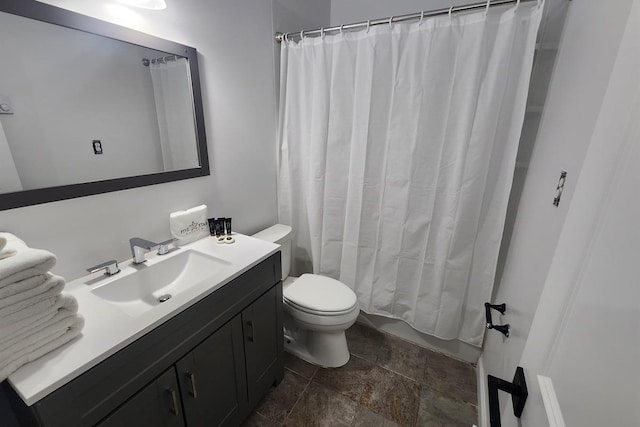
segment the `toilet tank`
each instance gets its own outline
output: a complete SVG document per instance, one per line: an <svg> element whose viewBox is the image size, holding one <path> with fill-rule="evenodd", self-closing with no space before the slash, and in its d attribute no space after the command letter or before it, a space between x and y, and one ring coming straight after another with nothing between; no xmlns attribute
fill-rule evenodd
<svg viewBox="0 0 640 427"><path fill-rule="evenodd" d="M288 276L290 271L293 231L291 226L280 224L276 224L253 235L252 237L271 242L276 243L281 245L282 278L283 282Z"/></svg>

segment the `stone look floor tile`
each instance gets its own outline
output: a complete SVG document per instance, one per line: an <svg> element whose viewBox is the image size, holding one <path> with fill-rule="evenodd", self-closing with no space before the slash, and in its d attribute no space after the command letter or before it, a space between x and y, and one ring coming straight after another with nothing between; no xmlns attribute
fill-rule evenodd
<svg viewBox="0 0 640 427"><path fill-rule="evenodd" d="M285 373L283 381L276 387L272 389L258 406L255 411L272 421L283 422L286 417L292 410L299 397L303 392L309 381L301 376L285 368Z"/></svg>
<svg viewBox="0 0 640 427"><path fill-rule="evenodd" d="M399 427L401 426L393 421L387 419L380 415L373 412L362 406L359 406L352 424L350 425L353 427Z"/></svg>
<svg viewBox="0 0 640 427"><path fill-rule="evenodd" d="M279 427L281 424L270 420L257 412L253 412L245 421L242 425L242 427Z"/></svg>
<svg viewBox="0 0 640 427"><path fill-rule="evenodd" d="M346 336L350 353L357 356L372 362L376 362L380 349L385 343L385 335L377 330L367 327L359 323L356 323L346 331Z"/></svg>
<svg viewBox="0 0 640 427"><path fill-rule="evenodd" d="M370 361L352 355L348 363L342 367L338 368L320 368L316 373L313 380L321 384L336 390L345 396L355 401L359 400L365 386L371 382L377 380L371 371L378 369L375 364Z"/></svg>
<svg viewBox="0 0 640 427"><path fill-rule="evenodd" d="M477 422L476 372L472 365L420 347L408 342L360 324L356 324L346 332L351 355L350 361L342 368L319 368L287 353L285 360L285 376L280 385L269 393L255 411L245 422L244 427L304 426L371 427L425 426L434 427L470 426Z"/></svg>
<svg viewBox="0 0 640 427"><path fill-rule="evenodd" d="M454 359L439 353L428 351L426 357L425 372L423 381L423 385L441 395L445 397L470 403L477 405L477 379L475 369L471 364Z"/></svg>
<svg viewBox="0 0 640 427"><path fill-rule="evenodd" d="M299 358L286 352L285 353L285 367L299 375L305 378L310 379L313 377L318 367Z"/></svg>
<svg viewBox="0 0 640 427"><path fill-rule="evenodd" d="M407 378L377 366L375 366L371 374L371 380L366 384L359 403L366 407L372 411L403 426L415 426L419 408L420 388L419 384Z"/></svg>
<svg viewBox="0 0 640 427"><path fill-rule="evenodd" d="M478 418L477 407L469 403L453 400L436 394L431 390L427 389L423 389L421 394L418 418L418 426L429 426L438 427L443 426L452 427L456 426L467 427L478 423Z"/></svg>
<svg viewBox="0 0 640 427"><path fill-rule="evenodd" d="M376 363L381 366L408 377L420 383L424 377L425 367L425 360L428 350L411 343L395 337L384 334L384 344L379 349Z"/></svg>
<svg viewBox="0 0 640 427"><path fill-rule="evenodd" d="M319 427L350 426L355 416L357 407L355 402L336 391L323 386L313 381L306 389L293 409L293 410L285 422L284 426L301 427L299 426Z"/></svg>

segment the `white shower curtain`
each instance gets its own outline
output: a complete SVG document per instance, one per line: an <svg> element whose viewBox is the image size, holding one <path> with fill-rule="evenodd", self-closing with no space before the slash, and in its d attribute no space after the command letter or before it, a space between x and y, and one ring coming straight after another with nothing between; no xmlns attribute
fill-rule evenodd
<svg viewBox="0 0 640 427"><path fill-rule="evenodd" d="M479 346L482 342L484 327L484 302L490 299L524 112L541 8L533 1L518 6L491 8L487 16L482 12L439 17L419 23L383 25L360 31L282 44L279 140L279 218L296 229L294 273L312 270L338 279L355 289L362 311L403 320L418 330L443 339L457 339Z"/></svg>
<svg viewBox="0 0 640 427"><path fill-rule="evenodd" d="M23 188L11 151L3 126L0 120L0 194L21 191Z"/></svg>
<svg viewBox="0 0 640 427"><path fill-rule="evenodd" d="M159 129L163 162L165 171L194 168L199 166L195 129L191 80L188 62L186 58L179 58L175 61L170 60L165 63L150 63L149 67L152 79Z"/></svg>

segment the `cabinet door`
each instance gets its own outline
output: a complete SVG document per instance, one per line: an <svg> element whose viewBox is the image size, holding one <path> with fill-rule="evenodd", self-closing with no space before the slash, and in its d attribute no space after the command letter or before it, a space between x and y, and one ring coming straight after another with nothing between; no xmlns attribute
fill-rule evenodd
<svg viewBox="0 0 640 427"><path fill-rule="evenodd" d="M261 296L242 312L248 391L249 406L254 407L262 398L273 384L279 382L283 375L283 335L281 314L282 304L281 285L277 285Z"/></svg>
<svg viewBox="0 0 640 427"><path fill-rule="evenodd" d="M186 422L189 427L204 426L210 427L217 426L235 426L240 424L246 407L246 381L244 375L244 364L241 320L239 314L204 341L177 363L178 379L183 400Z"/></svg>
<svg viewBox="0 0 640 427"><path fill-rule="evenodd" d="M99 423L98 427L120 427L125 426L148 427L184 427L184 422L180 395L175 370L172 366L155 380L140 391L132 398L117 409L110 415Z"/></svg>

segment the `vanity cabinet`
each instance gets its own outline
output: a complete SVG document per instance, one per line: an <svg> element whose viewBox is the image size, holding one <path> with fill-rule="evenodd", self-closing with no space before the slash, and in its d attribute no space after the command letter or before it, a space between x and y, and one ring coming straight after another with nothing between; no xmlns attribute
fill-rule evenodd
<svg viewBox="0 0 640 427"><path fill-rule="evenodd" d="M181 411L181 403L175 370L173 367L163 373L160 377L144 388L98 425L102 427L121 427L129 425L139 427L184 427L184 421Z"/></svg>
<svg viewBox="0 0 640 427"><path fill-rule="evenodd" d="M261 400L273 384L278 384L283 378L282 294L280 256L278 252L190 307L168 320L89 370L31 406L26 406L9 385L4 383L14 411L22 426L62 427L81 426L188 426L238 426Z"/></svg>
<svg viewBox="0 0 640 427"><path fill-rule="evenodd" d="M248 401L251 408L256 406L272 385L272 378L275 372L279 372L282 361L280 345L273 337L275 328L280 324L279 318L280 312L274 308L274 298L279 298L275 295L267 295L257 300L242 312L242 323L244 335L246 374L248 386Z"/></svg>
<svg viewBox="0 0 640 427"><path fill-rule="evenodd" d="M188 426L236 426L242 422L247 392L244 367L241 318L237 315L233 320L216 332L178 362L176 366L178 374L186 421Z"/></svg>

